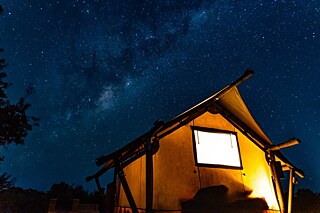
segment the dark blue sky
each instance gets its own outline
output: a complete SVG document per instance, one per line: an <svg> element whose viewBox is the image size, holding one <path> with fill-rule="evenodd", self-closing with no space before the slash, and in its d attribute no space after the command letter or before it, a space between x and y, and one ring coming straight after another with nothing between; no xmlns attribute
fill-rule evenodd
<svg viewBox="0 0 320 213"><path fill-rule="evenodd" d="M8 92L12 100L21 97L28 86L34 87L36 93L28 97L31 107L30 114L39 117L41 125L28 135L24 146L13 146L0 152L7 157L0 170L6 171L16 177L18 186L48 190L52 184L62 181L82 185L89 190L94 189L94 183L85 183L85 177L96 172L95 157L112 152L148 130L156 119L168 120L209 96L237 78L249 67L255 70L255 75L239 88L251 112L266 133L275 144L282 142L292 137L299 137L303 144L283 150L287 157L306 172L306 178L300 181L300 187L308 187L320 192L320 171L319 167L320 143L320 1L250 1L219 0L213 1L183 1L127 0L122 1L82 0L55 1L47 0L3 0L2 4L5 10L1 18L1 45L6 51L2 54L10 65L6 69L9 75L8 80L14 84Z"/></svg>

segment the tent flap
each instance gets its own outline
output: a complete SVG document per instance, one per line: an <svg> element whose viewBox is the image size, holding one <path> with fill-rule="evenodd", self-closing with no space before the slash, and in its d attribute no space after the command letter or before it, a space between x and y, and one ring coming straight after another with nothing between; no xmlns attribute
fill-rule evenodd
<svg viewBox="0 0 320 213"><path fill-rule="evenodd" d="M230 89L228 93L226 93L221 97L217 100L218 104L221 106L240 120L261 138L265 141L269 143L271 145L272 143L266 135L261 129L252 116L242 98L237 88L235 87L234 87Z"/></svg>

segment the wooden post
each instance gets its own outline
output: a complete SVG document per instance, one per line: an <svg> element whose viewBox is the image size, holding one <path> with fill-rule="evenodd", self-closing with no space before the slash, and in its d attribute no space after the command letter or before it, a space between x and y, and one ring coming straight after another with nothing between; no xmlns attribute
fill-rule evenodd
<svg viewBox="0 0 320 213"><path fill-rule="evenodd" d="M152 153L151 138L147 137L145 142L146 158L146 213L152 213L153 203L153 164Z"/></svg>
<svg viewBox="0 0 320 213"><path fill-rule="evenodd" d="M288 211L286 212L291 213L292 211L292 202L293 192L294 176L294 171L291 167L290 169L289 185L288 200Z"/></svg>
<svg viewBox="0 0 320 213"><path fill-rule="evenodd" d="M98 189L99 195L99 204L98 202L99 208L99 213L104 213L106 212L105 205L105 198L104 189L102 188L98 177L95 177L95 181Z"/></svg>
<svg viewBox="0 0 320 213"><path fill-rule="evenodd" d="M116 199L118 198L117 196L117 192L118 176L118 166L115 166L114 169L113 181L112 186L113 194L110 205L110 212L114 212L114 209L116 205ZM114 165L118 165L117 160L113 161L117 164Z"/></svg>
<svg viewBox="0 0 320 213"><path fill-rule="evenodd" d="M276 194L278 202L280 208L280 212L283 213L285 212L285 206L283 202L283 198L282 193L280 182L277 172L275 162L275 156L273 152L274 151L269 151L269 153L271 160L270 164L273 177L276 189Z"/></svg>

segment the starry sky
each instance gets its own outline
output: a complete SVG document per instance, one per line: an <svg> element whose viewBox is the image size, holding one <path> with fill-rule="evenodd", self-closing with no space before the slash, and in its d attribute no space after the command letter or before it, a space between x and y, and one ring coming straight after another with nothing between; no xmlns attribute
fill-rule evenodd
<svg viewBox="0 0 320 213"><path fill-rule="evenodd" d="M52 184L63 181L83 185L85 189L95 190L95 183L85 183L85 177L97 171L94 158L114 151L139 136L152 127L153 122L158 119L166 121L213 94L237 78L249 67L255 71L255 75L238 87L252 114L273 143L277 144L296 136L303 142L299 145L282 151L296 165L305 171L307 177L299 182L299 187L307 187L320 192L320 171L319 167L320 143L320 0L308 0L239 1L231 0L170 0L166 1L142 0L1 0L5 11L0 18L1 47L6 51L0 56L5 58L9 66L5 70L8 74L7 80L14 84L7 92L12 102L25 95L32 106L28 114L41 118L39 125L27 137L24 145L9 147L0 151L6 158L0 169L17 178L16 186L49 191ZM112 175L105 175L101 183L106 184ZM34 94L26 94L25 89L31 89Z"/></svg>

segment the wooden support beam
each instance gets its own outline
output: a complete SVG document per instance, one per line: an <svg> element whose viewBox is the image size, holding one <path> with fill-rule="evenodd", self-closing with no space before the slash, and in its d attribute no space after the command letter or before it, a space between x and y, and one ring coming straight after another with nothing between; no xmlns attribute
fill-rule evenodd
<svg viewBox="0 0 320 213"><path fill-rule="evenodd" d="M293 169L290 169L289 184L288 200L288 208L287 206L288 210L287 213L291 213L292 211L292 203L293 193L294 181L294 177L295 173Z"/></svg>
<svg viewBox="0 0 320 213"><path fill-rule="evenodd" d="M152 153L151 138L147 137L145 142L146 158L146 213L152 213L153 203L153 162Z"/></svg>
<svg viewBox="0 0 320 213"><path fill-rule="evenodd" d="M275 155L273 151L269 151L270 159L270 165L274 182L275 184L275 190L277 198L281 213L285 213L285 206L283 200L282 190L281 187L280 180L277 173L276 164Z"/></svg>
<svg viewBox="0 0 320 213"><path fill-rule="evenodd" d="M102 189L98 176L97 178L96 176L95 180L98 190L100 193L104 193L103 187Z"/></svg>
<svg viewBox="0 0 320 213"><path fill-rule="evenodd" d="M116 166L115 166L114 170L112 186L113 194L111 199L110 208L110 212L114 212L114 209L116 205L116 202L118 202L117 190L118 180L118 170L119 166ZM115 162L117 162L116 160ZM116 164L118 165L118 163Z"/></svg>
<svg viewBox="0 0 320 213"><path fill-rule="evenodd" d="M117 172L118 170L118 175L120 180L125 193L130 206L132 210L132 213L138 213L138 210L132 194L130 188L126 179L125 176L123 169L120 167L119 162L117 162L116 166Z"/></svg>
<svg viewBox="0 0 320 213"><path fill-rule="evenodd" d="M99 195L99 199L98 197L99 201L98 203L99 207L99 213L104 213L108 210L106 210L105 201L105 192L103 188L101 186L100 181L98 177L95 177L95 181L98 189Z"/></svg>

